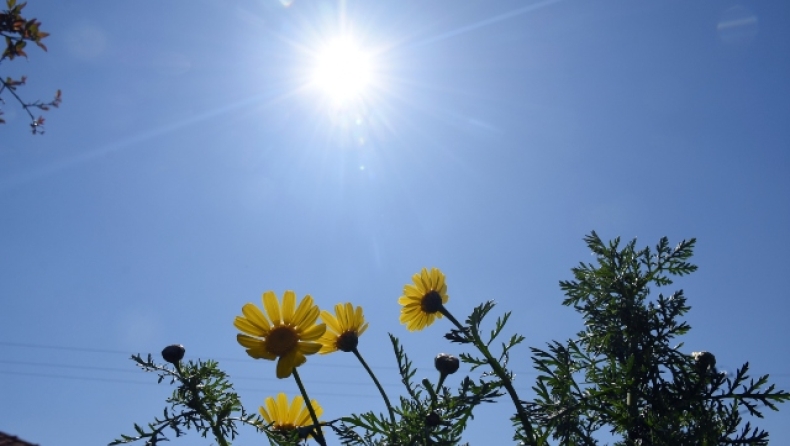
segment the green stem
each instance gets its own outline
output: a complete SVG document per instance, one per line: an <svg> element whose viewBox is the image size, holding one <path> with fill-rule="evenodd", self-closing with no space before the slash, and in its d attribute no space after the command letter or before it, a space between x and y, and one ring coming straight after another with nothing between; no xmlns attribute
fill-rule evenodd
<svg viewBox="0 0 790 446"><path fill-rule="evenodd" d="M396 423L393 409L389 400L383 388L375 375L356 348L356 346L352 351L368 373L374 382L383 398L388 410L391 422L394 427Z"/></svg>
<svg viewBox="0 0 790 446"><path fill-rule="evenodd" d="M300 390L302 396L310 415L316 430L316 439L320 445L327 446L326 441L323 435L322 429L308 395L300 378L296 368L293 368L293 375L298 386Z"/></svg>
<svg viewBox="0 0 790 446"><path fill-rule="evenodd" d="M440 378L436 386L436 393L439 394L437 393L441 392L443 384L445 380L448 375L445 373L440 373Z"/></svg>
<svg viewBox="0 0 790 446"><path fill-rule="evenodd" d="M457 328L463 332L467 331L471 333L473 338L473 342L477 348L483 355L495 374L500 380L508 393L517 411L517 415L531 444L536 446L533 430L528 416L521 403L516 391L508 374L490 352L487 347L483 342L477 329L475 326L466 327L460 324L456 318L443 306L439 309L440 313L449 319Z"/></svg>
<svg viewBox="0 0 790 446"><path fill-rule="evenodd" d="M214 435L217 441L220 446L229 446L229 445L223 436L220 427L215 424L214 423L212 418L211 420L212 424L211 425L212 432Z"/></svg>
<svg viewBox="0 0 790 446"><path fill-rule="evenodd" d="M198 397L199 391L198 386L199 382L195 380L195 381L184 375L180 361L174 365L179 378L182 383L188 386L197 403L196 411L206 420L211 428L212 433L215 437L219 446L229 446L228 442L226 441L218 424L219 420L215 420L211 413L206 408L202 399Z"/></svg>

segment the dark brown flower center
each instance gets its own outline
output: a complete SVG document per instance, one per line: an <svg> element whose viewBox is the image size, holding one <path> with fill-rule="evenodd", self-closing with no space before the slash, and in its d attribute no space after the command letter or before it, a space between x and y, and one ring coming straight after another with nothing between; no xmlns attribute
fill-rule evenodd
<svg viewBox="0 0 790 446"><path fill-rule="evenodd" d="M422 299L421 304L421 308L423 312L428 313L434 313L440 310L443 304L441 296L438 292L434 290L430 290Z"/></svg>
<svg viewBox="0 0 790 446"><path fill-rule="evenodd" d="M299 339L298 335L292 327L286 326L278 326L273 329L266 338L266 347L268 351L278 356L284 356L296 347Z"/></svg>
<svg viewBox="0 0 790 446"><path fill-rule="evenodd" d="M347 331L339 336L337 339L336 345L338 349L344 352L351 352L355 350L358 344L358 337L355 331Z"/></svg>

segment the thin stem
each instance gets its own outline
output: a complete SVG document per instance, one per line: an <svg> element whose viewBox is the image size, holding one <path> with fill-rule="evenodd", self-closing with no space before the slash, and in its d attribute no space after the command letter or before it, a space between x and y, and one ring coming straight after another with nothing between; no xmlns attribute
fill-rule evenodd
<svg viewBox="0 0 790 446"><path fill-rule="evenodd" d="M436 393L438 393L441 391L443 384L445 380L448 375L445 373L440 373L440 378L436 386Z"/></svg>
<svg viewBox="0 0 790 446"><path fill-rule="evenodd" d="M29 104L25 103L20 96L16 93L14 89L9 87L7 83L4 80L0 79L0 83L2 83L4 89L8 90L14 97L18 101L25 111L34 122L36 119L29 109Z"/></svg>
<svg viewBox="0 0 790 446"><path fill-rule="evenodd" d="M472 325L468 327L461 325L455 317L443 306L439 309L440 313L449 319L457 328L463 332L469 332L472 334L473 342L477 348L483 355L495 374L500 380L510 397L517 411L517 415L531 444L536 444L532 428L529 417L524 409L508 374L490 352L485 344L482 340L476 327Z"/></svg>
<svg viewBox="0 0 790 446"><path fill-rule="evenodd" d="M211 413L207 409L202 399L198 397L199 391L198 386L199 382L197 380L193 381L190 377L184 375L183 369L181 367L181 362L179 361L174 364L178 376L180 381L189 388L195 399L197 405L196 410L208 423L215 438L219 446L230 446L223 435L220 426L218 425L219 419L215 420Z"/></svg>
<svg viewBox="0 0 790 446"><path fill-rule="evenodd" d="M442 315L448 318L457 328L463 332L466 331L466 327L463 326L443 305L442 306L439 311Z"/></svg>
<svg viewBox="0 0 790 446"><path fill-rule="evenodd" d="M383 398L388 410L391 422L393 426L396 424L394 413L390 402L383 388L375 375L361 355L355 347L352 351L368 373L374 382Z"/></svg>
<svg viewBox="0 0 790 446"><path fill-rule="evenodd" d="M320 445L327 446L325 438L324 438L320 423L319 422L303 384L300 378L296 368L293 368L293 375L299 388L314 425L316 429L316 439Z"/></svg>

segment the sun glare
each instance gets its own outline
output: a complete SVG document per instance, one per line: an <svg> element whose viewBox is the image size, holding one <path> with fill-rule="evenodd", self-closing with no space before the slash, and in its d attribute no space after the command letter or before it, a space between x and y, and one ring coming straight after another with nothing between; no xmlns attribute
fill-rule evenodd
<svg viewBox="0 0 790 446"><path fill-rule="evenodd" d="M371 81L371 69L368 56L358 48L350 38L340 38L331 42L322 49L317 56L315 68L313 74L313 83L319 89L336 105L344 105L351 101L359 99Z"/></svg>

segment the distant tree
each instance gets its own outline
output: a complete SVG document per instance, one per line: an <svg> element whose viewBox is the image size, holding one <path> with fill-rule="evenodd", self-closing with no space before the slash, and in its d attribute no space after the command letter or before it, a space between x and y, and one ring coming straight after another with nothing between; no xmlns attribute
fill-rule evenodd
<svg viewBox="0 0 790 446"><path fill-rule="evenodd" d="M27 2L17 4L16 0L6 0L6 9L0 12L0 34L5 40L6 47L0 57L0 63L12 60L19 56L27 58L25 50L28 42L32 42L45 51L46 47L42 42L49 34L40 30L41 23L34 18L28 20L22 16L22 11ZM37 109L41 111L46 111L53 107L58 107L61 101L61 91L57 90L54 99L48 102L37 100L33 102L27 102L18 95L18 88L26 83L26 76L16 79L9 77L0 77L0 103L5 103L3 94L7 92L16 100L31 119L31 127L33 134L44 133L43 128L44 120L42 116L35 117L32 110ZM0 124L5 122L2 116L3 112L0 109Z"/></svg>

